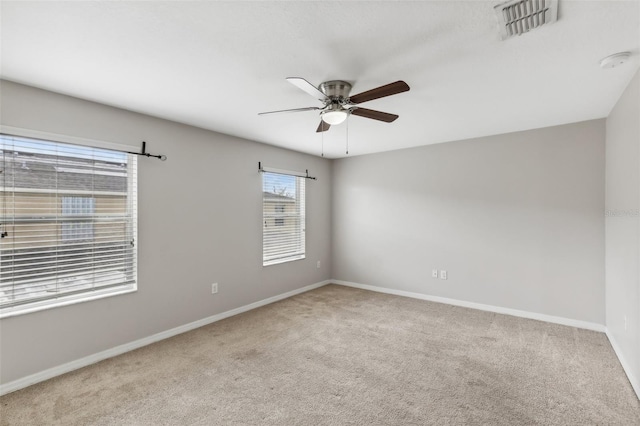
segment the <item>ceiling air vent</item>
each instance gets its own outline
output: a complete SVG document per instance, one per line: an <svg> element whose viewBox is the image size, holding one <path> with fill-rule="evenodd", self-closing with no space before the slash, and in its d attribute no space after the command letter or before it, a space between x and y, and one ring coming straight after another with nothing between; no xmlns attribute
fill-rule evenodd
<svg viewBox="0 0 640 426"><path fill-rule="evenodd" d="M517 35L521 35L543 25L555 22L557 19L558 0L511 0L494 7L498 19L501 36L503 40Z"/></svg>

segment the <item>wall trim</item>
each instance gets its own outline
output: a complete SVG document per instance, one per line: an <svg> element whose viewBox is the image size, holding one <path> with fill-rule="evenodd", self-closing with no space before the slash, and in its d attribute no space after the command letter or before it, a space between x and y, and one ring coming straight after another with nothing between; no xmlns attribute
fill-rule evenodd
<svg viewBox="0 0 640 426"><path fill-rule="evenodd" d="M605 333L637 397L640 401L640 382L638 378L633 375L630 365L624 356L620 346L605 325L596 323L559 317L536 313L459 300L388 288L363 284L340 280L332 280L331 282L339 285L383 293L413 298L423 300L486 311L541 321L563 325Z"/></svg>
<svg viewBox="0 0 640 426"><path fill-rule="evenodd" d="M148 345L192 330L272 303L309 291L323 286L332 282L332 280L326 280L274 296L246 305L217 314L143 338L121 345L33 374L4 384L0 384L0 395L4 395L52 378L98 362Z"/></svg>
<svg viewBox="0 0 640 426"><path fill-rule="evenodd" d="M4 395L52 378L101 361L195 329L299 294L333 283L339 285L383 293L469 308L564 325L605 333L629 380L636 394L640 400L640 382L634 377L628 364L617 342L604 325L583 321L512 309L441 297L339 280L326 280L274 296L246 305L217 314L143 338L96 353L4 384L0 384L0 395Z"/></svg>
<svg viewBox="0 0 640 426"><path fill-rule="evenodd" d="M606 332L606 327L602 324L537 313L501 307L442 297L382 287L339 280L334 280L331 282L340 285L406 297L441 303L486 311L541 321L601 332Z"/></svg>
<svg viewBox="0 0 640 426"><path fill-rule="evenodd" d="M612 334L607 328L606 335L623 369L626 374L628 379L638 398L640 401L640 382L637 377L634 376L630 365L624 356L620 346L617 341Z"/></svg>

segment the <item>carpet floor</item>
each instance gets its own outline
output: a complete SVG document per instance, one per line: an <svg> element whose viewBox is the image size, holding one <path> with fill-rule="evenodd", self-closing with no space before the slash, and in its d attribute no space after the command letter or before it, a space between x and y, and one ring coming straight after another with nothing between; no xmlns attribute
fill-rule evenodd
<svg viewBox="0 0 640 426"><path fill-rule="evenodd" d="M333 285L329 285L145 347L1 397L1 425L463 425L640 425L640 405L605 335L601 333L491 313Z"/></svg>

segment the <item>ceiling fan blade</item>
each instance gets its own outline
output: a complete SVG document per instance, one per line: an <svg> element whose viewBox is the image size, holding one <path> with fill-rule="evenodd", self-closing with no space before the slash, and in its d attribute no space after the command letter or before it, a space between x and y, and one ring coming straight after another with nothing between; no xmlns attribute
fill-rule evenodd
<svg viewBox="0 0 640 426"><path fill-rule="evenodd" d="M289 109L285 110L271 111L258 113L258 115L264 115L269 114L280 113L299 112L304 111L319 110L323 108L315 107L307 107L305 108Z"/></svg>
<svg viewBox="0 0 640 426"><path fill-rule="evenodd" d="M349 102L357 104L388 96L393 95L404 92L410 90L410 87L403 81L396 81L398 82L391 83L350 97Z"/></svg>
<svg viewBox="0 0 640 426"><path fill-rule="evenodd" d="M294 85L322 102L328 101L327 96L306 80L304 78L296 77L289 77L285 79Z"/></svg>
<svg viewBox="0 0 640 426"><path fill-rule="evenodd" d="M351 114L385 122L389 123L394 121L400 116L370 109L362 108L358 107L351 110Z"/></svg>
<svg viewBox="0 0 640 426"><path fill-rule="evenodd" d="M330 126L331 128L330 124L327 123L322 120L321 121L316 131L317 133L319 132L323 132L329 130Z"/></svg>

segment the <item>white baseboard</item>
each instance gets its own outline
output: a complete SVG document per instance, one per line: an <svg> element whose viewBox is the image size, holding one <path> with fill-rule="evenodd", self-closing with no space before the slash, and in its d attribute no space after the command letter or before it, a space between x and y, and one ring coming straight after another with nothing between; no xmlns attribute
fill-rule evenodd
<svg viewBox="0 0 640 426"><path fill-rule="evenodd" d="M606 326L596 323L566 318L531 312L465 301L418 293L375 286L339 280L333 280L330 282L341 285L383 293L407 297L440 303L486 311L547 322L600 332L606 332Z"/></svg>
<svg viewBox="0 0 640 426"><path fill-rule="evenodd" d="M639 400L640 400L640 382L637 377L633 375L630 365L624 355L618 343L611 333L607 329L606 335L627 376Z"/></svg>
<svg viewBox="0 0 640 426"><path fill-rule="evenodd" d="M265 299L227 311L140 339L63 364L4 384L0 384L0 395L7 394L29 386L75 370L98 362L162 340L221 320L239 314L318 288L332 282L331 279L320 282Z"/></svg>
<svg viewBox="0 0 640 426"><path fill-rule="evenodd" d="M265 299L218 314L168 330L94 354L0 385L0 396L98 362L156 342L250 310L258 308L323 286L330 283L384 293L470 308L543 321L601 332L606 332L605 326L600 324L499 307L399 290L339 280L326 280ZM640 385L638 381L630 372L629 364L625 360L615 339L607 331L607 336L627 375L636 393L640 397Z"/></svg>
<svg viewBox="0 0 640 426"><path fill-rule="evenodd" d="M639 400L640 398L640 381L633 375L630 365L624 356L619 345L615 339L605 326L601 324L571 319L524 311L458 300L412 292L369 285L339 280L330 281L335 284L378 292L430 301L475 309L542 321L605 333L629 380Z"/></svg>

